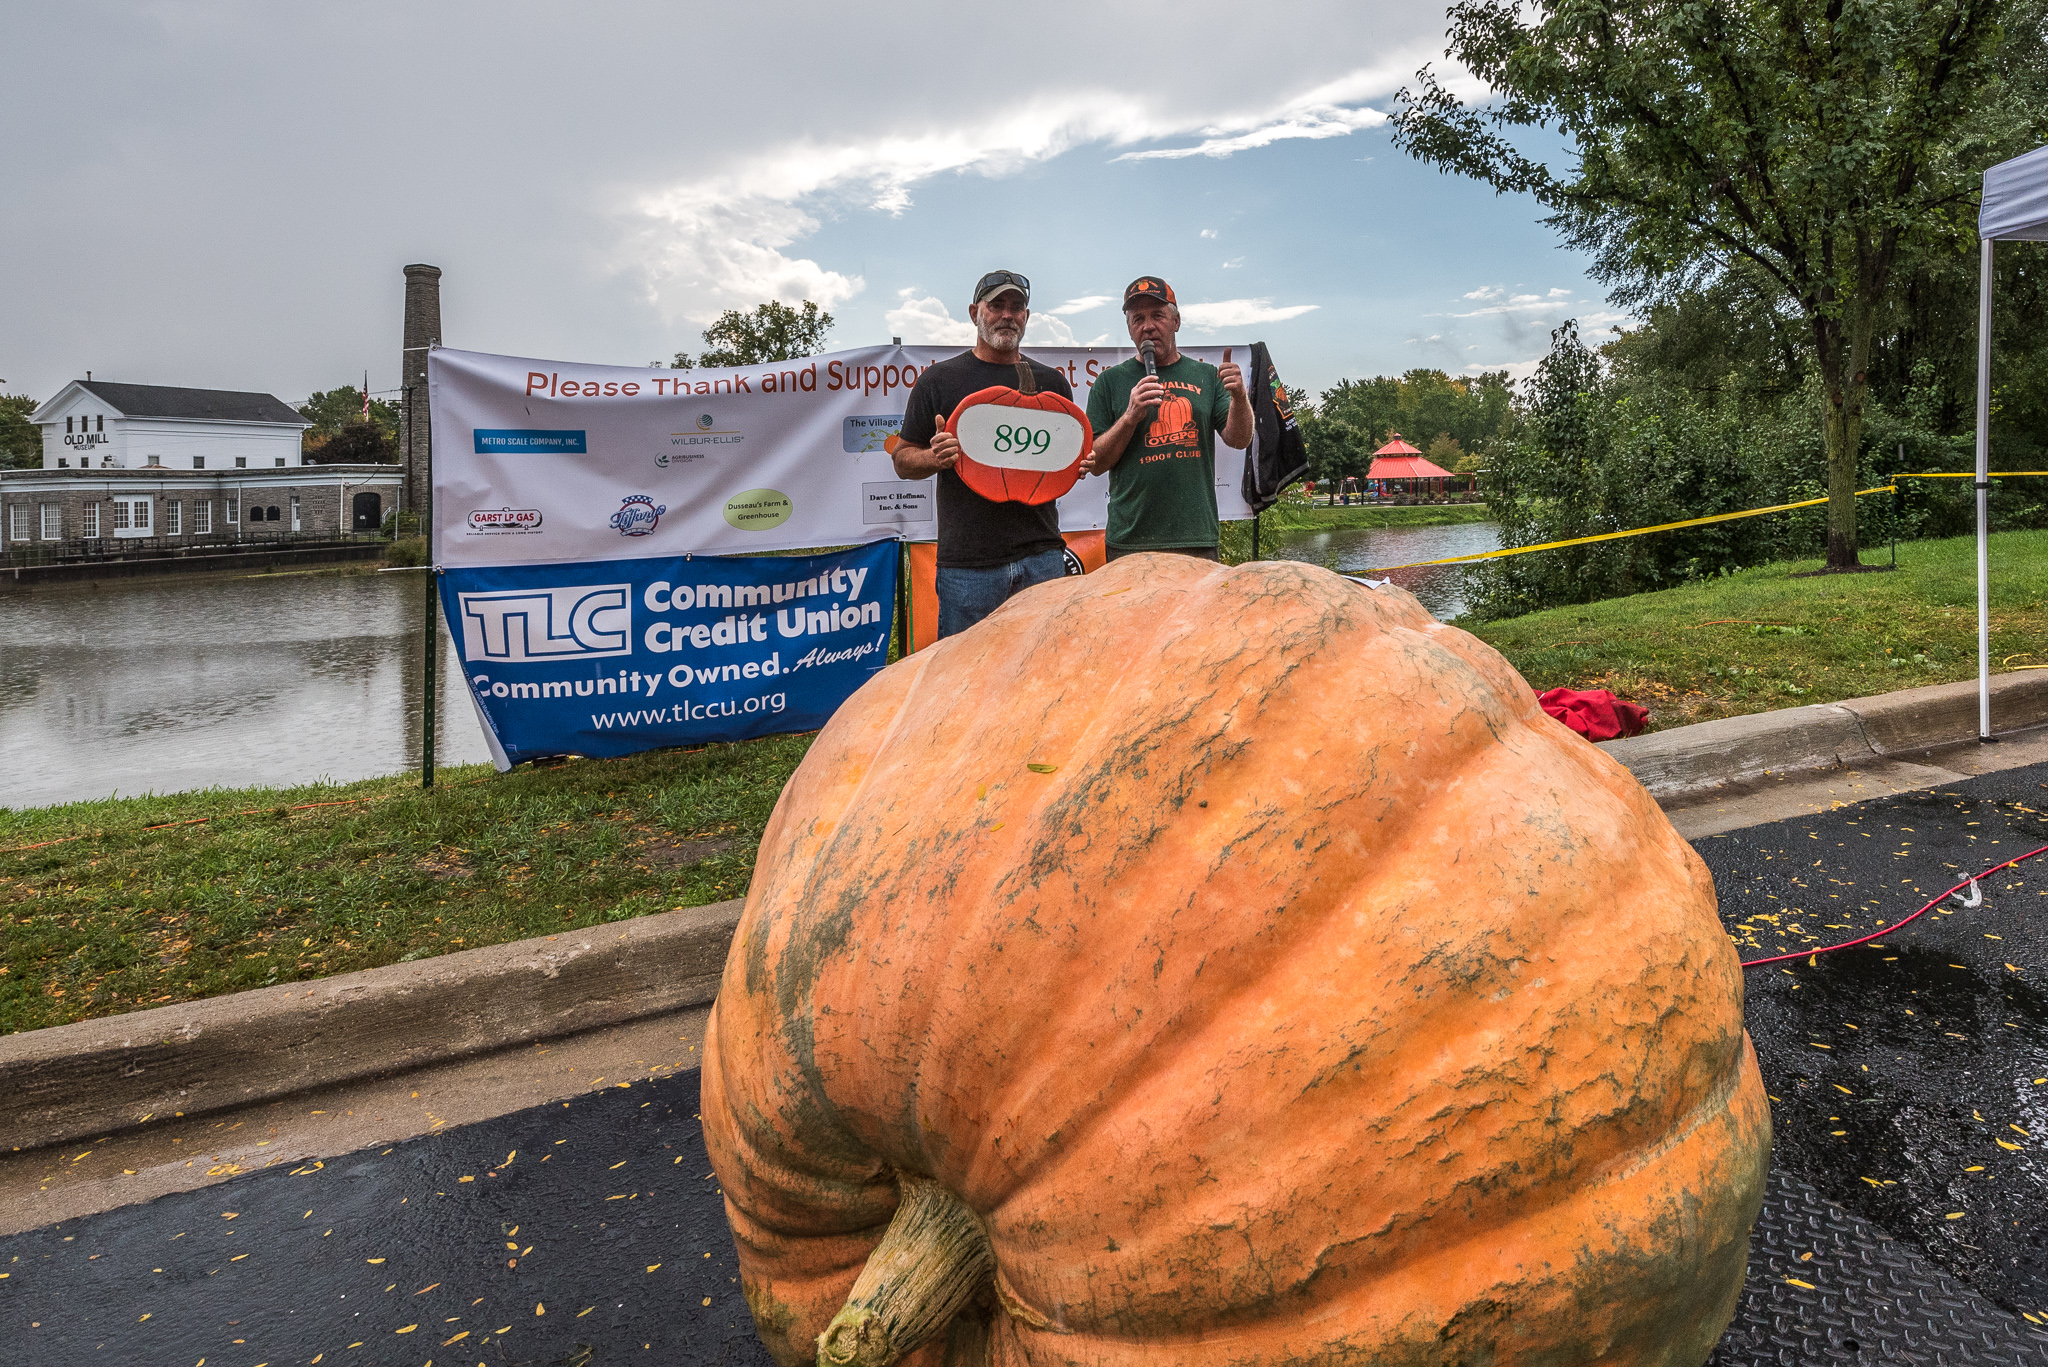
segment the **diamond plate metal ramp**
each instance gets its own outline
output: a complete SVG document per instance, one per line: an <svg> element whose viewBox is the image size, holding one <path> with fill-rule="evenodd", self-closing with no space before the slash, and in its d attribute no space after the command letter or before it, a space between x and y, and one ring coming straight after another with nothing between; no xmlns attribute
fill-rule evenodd
<svg viewBox="0 0 2048 1367"><path fill-rule="evenodd" d="M1827 1201L1816 1189L1795 1175L1774 1170L1768 1182L1763 1210L1753 1231L1747 1279L1734 1321L1708 1362L1708 1367L1804 1367L1808 1364L1889 1363L1955 1367L1995 1364L1999 1367L2048 1367L2048 1331L2012 1314L1938 1270L1908 1246Z"/></svg>

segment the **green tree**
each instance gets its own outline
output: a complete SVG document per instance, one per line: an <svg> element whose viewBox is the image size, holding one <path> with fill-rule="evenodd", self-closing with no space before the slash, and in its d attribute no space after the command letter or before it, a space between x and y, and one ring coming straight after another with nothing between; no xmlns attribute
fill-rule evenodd
<svg viewBox="0 0 2048 1367"><path fill-rule="evenodd" d="M316 445L308 443L305 450L305 460L310 464L398 463L398 447L392 435L376 422L349 424Z"/></svg>
<svg viewBox="0 0 2048 1367"><path fill-rule="evenodd" d="M1364 477L1370 468L1371 454L1398 432L1413 444L1426 446L1434 433L1449 437L1467 456L1483 456L1486 446L1508 430L1514 422L1512 382L1504 370L1454 379L1439 370L1413 369L1398 377L1382 376L1360 381L1344 380L1324 392L1313 424L1303 423L1314 478Z"/></svg>
<svg viewBox="0 0 2048 1367"><path fill-rule="evenodd" d="M27 395L0 395L0 468L39 469L43 462L43 445L40 430L27 420L39 404Z"/></svg>
<svg viewBox="0 0 2048 1367"><path fill-rule="evenodd" d="M321 444L338 436L345 428L363 423L363 392L355 386L346 385L329 391L315 392L297 411L313 425L304 435L309 453ZM396 441L400 428L398 407L373 397L369 406L369 423L382 430L390 441Z"/></svg>
<svg viewBox="0 0 2048 1367"><path fill-rule="evenodd" d="M694 358L678 351L670 369L741 367L796 359L819 353L834 322L833 316L820 310L813 301L804 300L800 309L777 301L764 302L749 313L727 310L702 333L707 349Z"/></svg>
<svg viewBox="0 0 2048 1367"><path fill-rule="evenodd" d="M1397 99L1396 145L1441 168L1535 197L1570 243L1593 253L1594 272L1623 304L1648 305L1720 277L1739 261L1795 310L1824 398L1829 567L1853 567L1857 556L1855 485L1878 312L1903 262L1916 254L1950 254L1968 245L1975 176L2032 117L2018 109L1993 57L2013 0L1542 0L1464 0L1450 9L1450 53L1493 89L1495 101L1475 111L1442 87L1427 67ZM1537 127L1563 133L1577 164L1562 174L1523 153L1507 133Z"/></svg>

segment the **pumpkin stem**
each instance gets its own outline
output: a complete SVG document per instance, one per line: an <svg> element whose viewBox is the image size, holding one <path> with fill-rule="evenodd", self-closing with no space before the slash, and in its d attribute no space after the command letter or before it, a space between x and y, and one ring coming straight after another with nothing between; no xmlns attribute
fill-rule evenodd
<svg viewBox="0 0 2048 1367"><path fill-rule="evenodd" d="M818 1338L818 1367L888 1367L941 1332L991 1286L995 1265L992 1249L978 1216L955 1195L932 1179L906 1174L900 1176L900 1204L885 1234L865 1264L846 1303Z"/></svg>

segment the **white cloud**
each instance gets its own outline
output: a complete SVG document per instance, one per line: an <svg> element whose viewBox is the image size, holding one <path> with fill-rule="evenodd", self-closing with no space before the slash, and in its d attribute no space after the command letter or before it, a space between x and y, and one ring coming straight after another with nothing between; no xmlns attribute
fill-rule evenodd
<svg viewBox="0 0 2048 1367"><path fill-rule="evenodd" d="M936 345L972 345L976 339L976 330L971 320L952 318L946 304L938 298L922 295L916 287L899 290L900 305L884 314L892 336L902 336L906 343Z"/></svg>
<svg viewBox="0 0 2048 1367"><path fill-rule="evenodd" d="M1611 335L1616 329L1633 324L1633 316L1626 311L1613 309L1602 301L1575 297L1574 290L1552 287L1542 294L1529 293L1511 294L1498 286L1485 286L1460 296L1465 300L1482 302L1484 306L1469 311L1432 315L1460 319L1495 318L1508 328L1521 327L1552 330L1568 319L1577 319L1581 336L1590 342Z"/></svg>
<svg viewBox="0 0 2048 1367"><path fill-rule="evenodd" d="M1541 363L1541 358L1524 361L1488 364L1474 363L1467 364L1464 369L1467 373L1474 374L1489 372L1506 371L1512 381L1522 384L1530 380Z"/></svg>
<svg viewBox="0 0 2048 1367"><path fill-rule="evenodd" d="M972 346L978 336L971 319L953 319L945 302L913 286L897 292L901 303L884 314L892 336L900 336L909 344ZM1086 311L1072 306L1079 303L1091 308L1108 301L1106 296L1074 301L1053 310L1033 313L1025 331L1024 345L1045 347L1082 345L1068 323L1057 314ZM1099 344L1105 338L1099 338L1088 345Z"/></svg>
<svg viewBox="0 0 2048 1367"><path fill-rule="evenodd" d="M1466 374L1506 370L1516 381L1528 380L1548 350L1549 333L1569 319L1576 319L1583 342L1595 347L1612 337L1617 329L1633 324L1632 316L1595 298L1579 298L1573 289L1552 286L1540 292L1511 293L1506 286L1484 285L1462 295L1462 300L1480 305L1472 310L1431 315L1450 319L1483 321L1493 338L1483 348L1492 354L1525 355L1533 349L1540 354L1530 359L1464 363ZM1453 330L1423 340L1423 344L1463 340L1459 331ZM1463 347L1465 353L1482 350L1481 344L1470 344Z"/></svg>
<svg viewBox="0 0 2048 1367"><path fill-rule="evenodd" d="M1192 147L1152 149L1121 154L1116 161L1190 158L1198 156L1217 158L1263 147L1280 140L1329 138L1384 124L1389 116L1376 109L1328 107L1294 112L1231 135L1218 128L1199 130L1212 135Z"/></svg>
<svg viewBox="0 0 2048 1367"><path fill-rule="evenodd" d="M1241 256L1222 263L1221 269L1230 269L1241 268L1244 262L1245 258Z"/></svg>
<svg viewBox="0 0 2048 1367"><path fill-rule="evenodd" d="M1205 239L1216 239L1218 236L1217 230L1209 228L1202 228L1199 233L1199 237Z"/></svg>
<svg viewBox="0 0 2048 1367"><path fill-rule="evenodd" d="M1071 346L1080 345L1071 327L1061 318L1047 314L1034 313L1028 322L1024 342L1025 346Z"/></svg>
<svg viewBox="0 0 2048 1367"><path fill-rule="evenodd" d="M1034 309L1034 317L1040 312L1052 315L1067 316L1089 311L1115 301L1115 296L1107 295L1088 295L1069 300L1057 306L1040 311Z"/></svg>
<svg viewBox="0 0 2048 1367"><path fill-rule="evenodd" d="M1092 143L1120 147L1192 135L1202 139L1191 147L1136 149L1115 160L1226 156L1284 140L1329 138L1380 125L1387 116L1359 102L1386 95L1406 80L1414 64L1404 51L1388 65L1358 68L1306 92L1259 107L1222 114L1166 106L1108 86L1030 96L977 122L951 122L914 133L893 132L834 145L806 139L751 150L744 169L683 182L643 195L636 205L638 220L621 264L640 273L646 294L666 318L709 319L720 310L773 298L791 302L808 297L829 308L863 290L863 278L831 269L788 250L819 227L818 214L862 209L897 216L910 210L915 186L945 173L1002 178Z"/></svg>
<svg viewBox="0 0 2048 1367"><path fill-rule="evenodd" d="M1288 320L1319 308L1315 305L1274 306L1269 298L1225 300L1179 306L1183 325L1203 331Z"/></svg>

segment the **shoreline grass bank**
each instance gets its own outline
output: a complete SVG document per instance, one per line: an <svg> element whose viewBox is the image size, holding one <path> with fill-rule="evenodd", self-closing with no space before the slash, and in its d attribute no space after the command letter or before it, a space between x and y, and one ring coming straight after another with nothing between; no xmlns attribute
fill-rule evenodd
<svg viewBox="0 0 2048 1367"><path fill-rule="evenodd" d="M8 1033L513 941L744 895L766 819L812 738L806 735L630 757L525 766L501 777L482 764L443 770L436 790L423 792L412 774L338 785L209 791L0 812L0 1033Z"/></svg>
<svg viewBox="0 0 2048 1367"><path fill-rule="evenodd" d="M1544 611L1486 624L1458 623L1503 653L1538 692L1560 686L1607 689L1651 708L1651 729L1974 678L1977 672L1975 538L1901 542L1896 571L1802 577L1822 568L1822 560L1779 562L1671 589ZM2048 665L2048 531L1996 533L1990 540L1992 670ZM1885 564L1886 551L1866 550L1866 563Z"/></svg>

